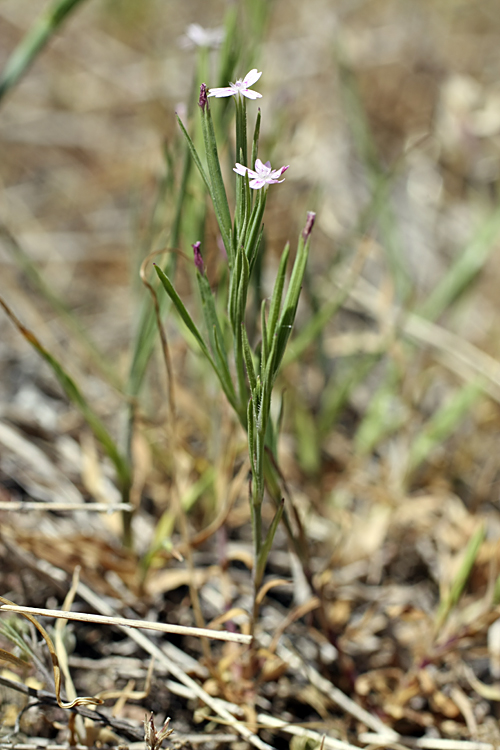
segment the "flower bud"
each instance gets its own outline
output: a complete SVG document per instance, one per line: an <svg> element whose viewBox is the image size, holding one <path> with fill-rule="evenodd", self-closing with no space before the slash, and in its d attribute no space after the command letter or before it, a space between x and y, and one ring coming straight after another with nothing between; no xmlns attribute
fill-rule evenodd
<svg viewBox="0 0 500 750"><path fill-rule="evenodd" d="M316 214L315 212L309 211L307 214L307 218L305 226L302 232L302 237L306 243L309 238L311 233L315 222Z"/></svg>
<svg viewBox="0 0 500 750"><path fill-rule="evenodd" d="M200 250L201 242L197 240L192 246L194 254L194 262L197 269L199 273L203 276L205 272L203 259Z"/></svg>
<svg viewBox="0 0 500 750"><path fill-rule="evenodd" d="M206 84L202 83L200 87L200 92L198 105L202 108L203 113L204 112L207 105L208 98L207 97L207 88Z"/></svg>

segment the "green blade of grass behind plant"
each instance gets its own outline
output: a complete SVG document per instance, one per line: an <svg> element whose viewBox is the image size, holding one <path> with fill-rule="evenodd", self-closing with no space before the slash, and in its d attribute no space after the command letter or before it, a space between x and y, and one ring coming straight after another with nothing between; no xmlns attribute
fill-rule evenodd
<svg viewBox="0 0 500 750"><path fill-rule="evenodd" d="M408 410L397 393L397 387L400 381L400 372L393 363L389 361L388 370L381 384L371 399L363 419L357 430L354 441L357 452L363 455L370 453L382 440L402 427L409 417Z"/></svg>
<svg viewBox="0 0 500 750"><path fill-rule="evenodd" d="M88 403L75 382L56 359L49 353L34 334L23 325L4 300L0 296L0 304L12 322L27 341L49 365L71 403L76 406L111 460L115 467L121 489L123 494L128 492L130 485L130 471L127 463L119 451L115 442L100 419Z"/></svg>
<svg viewBox="0 0 500 750"><path fill-rule="evenodd" d="M411 283L404 262L402 243L397 230L397 223L390 204L390 193L392 185L392 175L382 166L368 120L357 87L354 75L342 62L338 54L337 59L341 89L346 110L350 132L358 157L363 165L372 194L377 197L374 204L378 210L373 216L379 231L381 244L386 254L388 265L396 291L397 297L400 302L407 298L411 290Z"/></svg>
<svg viewBox="0 0 500 750"><path fill-rule="evenodd" d="M418 315L433 320L441 315L452 306L460 296L472 283L484 266L495 247L500 233L500 209L497 209L483 222L469 242L465 246L463 251L455 262L430 294L425 302L418 307ZM388 433L387 428L383 421L371 420L372 414L368 413L364 418L370 421L369 427L364 428L364 419L360 426L359 430L371 433L370 443L373 449ZM399 380L395 379L395 371L388 377L388 381L380 384L381 399L391 386L397 391ZM405 347L405 357L409 360L415 350L415 346L408 343ZM409 470L413 471L419 462L414 446L414 455L410 462L410 467L415 463L414 467ZM418 451L422 450L427 438L423 435L418 442ZM380 428L380 433L377 438L376 431L377 423ZM378 398L377 393L372 401L377 402ZM395 422L391 429L398 428ZM472 397L471 404L475 401ZM364 438L359 441L364 443Z"/></svg>
<svg viewBox="0 0 500 750"><path fill-rule="evenodd" d="M346 279L336 291L332 298L317 310L288 346L283 359L283 367L298 359L318 337L328 323L332 320L347 298L361 272L366 259L369 247L369 243L361 243L349 269Z"/></svg>
<svg viewBox="0 0 500 750"><path fill-rule="evenodd" d="M457 604L462 594L471 573L479 552L481 546L486 536L485 524L481 524L472 536L465 551L463 560L449 590L448 594L442 598L436 615L435 626L435 634L437 635L445 623L451 611Z"/></svg>
<svg viewBox="0 0 500 750"><path fill-rule="evenodd" d="M321 465L321 448L318 424L316 417L300 397L299 394L295 394L294 401L293 415L295 432L296 448L298 463L302 471L310 477L318 475Z"/></svg>
<svg viewBox="0 0 500 750"><path fill-rule="evenodd" d="M337 367L322 394L319 418L319 431L322 438L326 437L339 417L343 408L349 400L355 388L367 377L383 356L382 352L373 354L371 353L349 358L351 361L341 368L340 374Z"/></svg>
<svg viewBox="0 0 500 750"><path fill-rule="evenodd" d="M408 459L407 480L429 456L431 452L453 434L468 412L482 394L483 390L481 381L474 381L463 386L442 405L425 424L422 429L414 438L409 452Z"/></svg>
<svg viewBox="0 0 500 750"><path fill-rule="evenodd" d="M162 515L155 526L153 539L150 546L141 561L141 569L144 576L152 565L153 567L155 559L159 552L172 549L173 546L171 538L174 530L176 519L176 514L172 509L168 508ZM189 513L198 501L213 485L215 478L215 471L213 467L209 467L189 488L181 500L181 505L184 512Z"/></svg>
<svg viewBox="0 0 500 750"><path fill-rule="evenodd" d="M441 281L437 284L424 303L416 309L417 314L430 320L434 320L443 314L470 285L484 266L492 252L497 246L497 241L500 236L500 208L497 208L483 221L462 252L447 272Z"/></svg>
<svg viewBox="0 0 500 750"><path fill-rule="evenodd" d="M56 0L38 18L9 57L0 77L0 101L10 89L14 87L27 70L33 63L37 56L58 30L63 22L76 7L84 2L84 0Z"/></svg>
<svg viewBox="0 0 500 750"><path fill-rule="evenodd" d="M46 301L67 327L83 346L92 363L105 379L119 391L123 391L123 383L107 358L94 342L78 318L61 298L57 295L46 281L34 262L15 238L4 225L0 225L0 239L5 240L5 246L9 251L28 282Z"/></svg>
<svg viewBox="0 0 500 750"><path fill-rule="evenodd" d="M150 221L150 228L142 249L140 261L150 253L162 247L168 239L170 247L177 248L180 242L182 219L191 202L189 186L192 175L192 160L187 144L182 144L182 170L179 184L174 180L175 163L181 152L176 150L172 156L166 154L166 173L158 188L156 203ZM141 389L145 374L158 334L154 311L149 295L142 298L141 308L138 314L138 324L135 332L128 378L127 388L130 395L137 396ZM175 254L171 253L162 267L167 276L173 275L175 268ZM170 223L164 209L171 201L176 206L171 221L170 233L164 231L164 227ZM160 295L158 299L161 314L165 313L170 300L164 295Z"/></svg>

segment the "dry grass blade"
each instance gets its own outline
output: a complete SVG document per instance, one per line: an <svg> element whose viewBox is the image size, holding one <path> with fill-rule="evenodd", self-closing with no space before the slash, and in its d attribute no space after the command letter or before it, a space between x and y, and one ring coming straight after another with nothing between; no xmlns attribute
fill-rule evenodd
<svg viewBox="0 0 500 750"><path fill-rule="evenodd" d="M112 616L96 615L81 613L64 612L56 610L18 606L0 597L4 604L0 606L0 611L9 611L22 614L31 620L33 615L84 622L89 622L106 625L113 625L122 627L152 630L160 632L188 635L247 644L251 643L251 636L235 633L214 631L206 628L198 628L137 620Z"/></svg>
<svg viewBox="0 0 500 750"><path fill-rule="evenodd" d="M336 739L322 733L317 732L295 724L291 724L285 721L263 714L258 714L258 723L264 726L282 731L293 736L303 737L317 742L320 748L325 747L334 750L355 750L356 746L350 744Z"/></svg>
<svg viewBox="0 0 500 750"><path fill-rule="evenodd" d="M193 692L192 693L202 701L224 720L230 723L232 727L258 750L273 750L270 746L249 730L245 724L239 721L223 706L223 702L212 697L191 678L161 650L142 633L132 630L127 634L140 646L156 659L162 665L177 679ZM111 607L102 600L86 586L80 582L78 592L89 604L98 610L108 612L108 617L112 615Z"/></svg>
<svg viewBox="0 0 500 750"><path fill-rule="evenodd" d="M382 721L364 709L352 700L344 693L333 685L316 670L311 665L307 664L295 653L283 644L279 644L276 649L276 653L283 661L287 662L295 669L303 674L306 674L312 685L329 697L332 701L352 716L369 727L385 737L385 741L398 740L398 734L389 727L385 726Z"/></svg>
<svg viewBox="0 0 500 750"><path fill-rule="evenodd" d="M400 747L421 748L423 750L496 750L496 746L490 743L475 741L447 739L425 737L419 738L403 737L399 737L397 745ZM394 746L394 743L388 742L386 736L372 733L361 733L358 738L360 742L369 744L373 747L385 748Z"/></svg>
<svg viewBox="0 0 500 750"><path fill-rule="evenodd" d="M53 668L56 696L58 704L61 708L69 709L76 706L97 705L103 703L99 698L91 697L78 697L68 703L63 702L60 697L61 687L61 671L58 659L54 645L50 637L47 632L39 622L28 612L19 611L13 603L3 597L0 596L0 601L4 603L4 606L23 615L27 619L31 622L40 633L47 644L50 654Z"/></svg>
<svg viewBox="0 0 500 750"><path fill-rule="evenodd" d="M55 511L59 512L63 511L72 512L80 511L93 512L108 513L133 510L133 505L126 503L110 503L110 504L99 502L81 503L48 502L40 501L0 501L0 511L22 512L33 511Z"/></svg>

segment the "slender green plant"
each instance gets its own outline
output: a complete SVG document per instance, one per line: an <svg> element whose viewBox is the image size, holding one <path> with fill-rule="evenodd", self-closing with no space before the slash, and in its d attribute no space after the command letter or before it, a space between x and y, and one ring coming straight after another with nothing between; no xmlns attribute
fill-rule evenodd
<svg viewBox="0 0 500 750"><path fill-rule="evenodd" d="M270 549L283 512L283 505L272 491L278 507L267 532L263 530L262 511L266 485L273 482L272 471L276 441L276 430L271 418L271 401L277 378L294 323L306 266L315 214L310 212L300 235L288 285L286 281L290 250L287 244L282 254L270 302L262 299L260 307L260 340L254 344L246 318L252 302L248 290L262 249L263 221L269 186L283 182L287 166L272 170L270 162L263 163L258 156L260 125L260 110L257 114L250 145L247 133L247 101L262 98L252 87L262 74L253 68L245 77L227 86L208 90L205 84L201 84L199 102L204 155L202 156L181 120L180 125L192 157L212 202L227 260L226 288L213 291L207 277L199 241L193 244L194 262L204 321L204 331L200 330L184 304L168 274L156 265L156 271L174 307L217 377L221 388L247 434L252 478L250 500L254 553L254 596L253 625L258 615L258 595ZM209 100L210 97L221 98L232 97L235 104L235 139L237 160L233 170L236 175L234 209L232 218L224 180ZM224 308L219 304L218 293L226 303Z"/></svg>

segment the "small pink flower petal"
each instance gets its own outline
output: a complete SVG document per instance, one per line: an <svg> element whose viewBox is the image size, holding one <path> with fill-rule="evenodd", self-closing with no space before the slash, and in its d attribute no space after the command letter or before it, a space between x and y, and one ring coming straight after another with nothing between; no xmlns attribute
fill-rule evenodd
<svg viewBox="0 0 500 750"><path fill-rule="evenodd" d="M245 77L242 82L247 88L253 85L258 81L262 74L262 72L258 72L257 69L252 69Z"/></svg>
<svg viewBox="0 0 500 750"><path fill-rule="evenodd" d="M236 163L235 168L234 166L233 171L242 176L244 176L248 170L248 168L244 166L239 163Z"/></svg>
<svg viewBox="0 0 500 750"><path fill-rule="evenodd" d="M208 96L214 96L217 98L232 96L235 92L229 87L225 87L223 88L215 88L209 90Z"/></svg>
<svg viewBox="0 0 500 750"><path fill-rule="evenodd" d="M262 94L259 93L248 89L244 90L241 90L240 93L244 96L252 100L259 99L257 98L262 98Z"/></svg>

